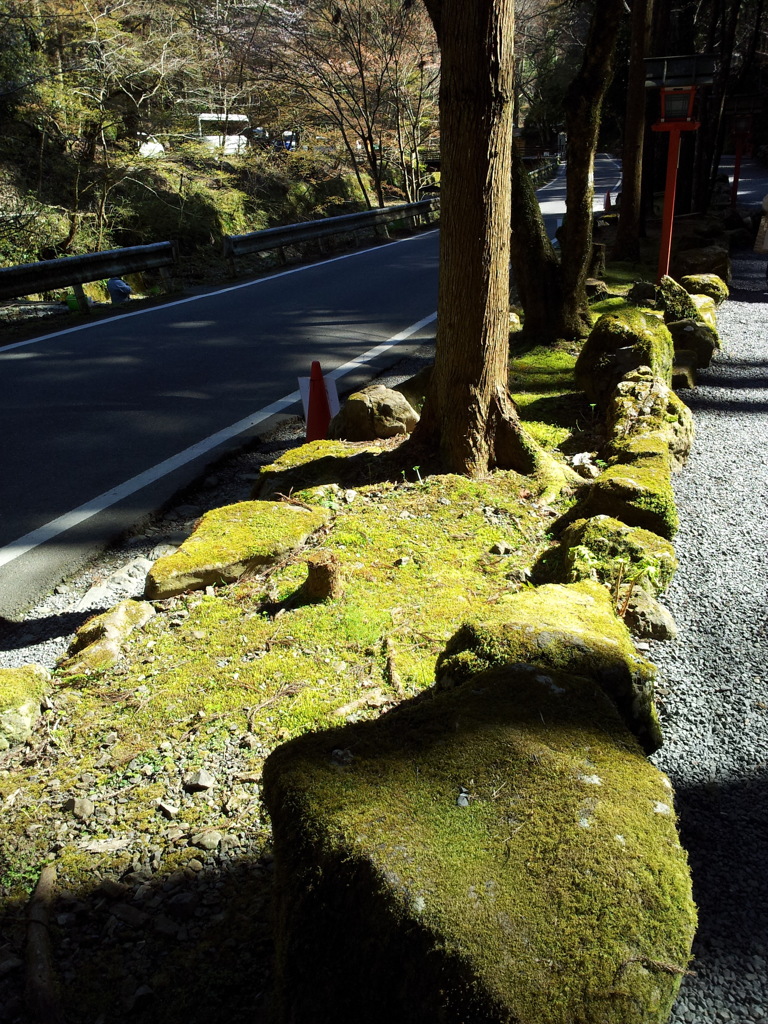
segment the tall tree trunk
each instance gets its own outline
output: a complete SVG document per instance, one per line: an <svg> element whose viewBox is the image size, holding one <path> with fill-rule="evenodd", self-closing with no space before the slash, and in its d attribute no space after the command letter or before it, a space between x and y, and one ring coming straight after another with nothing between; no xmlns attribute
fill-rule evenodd
<svg viewBox="0 0 768 1024"><path fill-rule="evenodd" d="M441 221L438 320L435 367L425 409L414 440L438 442L446 469L476 477L497 466L529 472L534 468L533 444L525 436L508 393L509 238L511 179L514 0L425 0L442 52L440 99L441 147Z"/></svg>
<svg viewBox="0 0 768 1024"><path fill-rule="evenodd" d="M559 337L561 322L560 312L563 302L560 261L549 239L531 178L517 149L513 147L511 260L516 286L524 312L524 335L542 344L552 344Z"/></svg>
<svg viewBox="0 0 768 1024"><path fill-rule="evenodd" d="M614 259L637 260L640 254L640 230L643 152L646 127L646 101L644 60L649 50L654 0L633 0L632 15L630 61L622 161L622 187L618 227L613 252Z"/></svg>
<svg viewBox="0 0 768 1024"><path fill-rule="evenodd" d="M568 166L566 193L567 212L561 237L564 305L563 310L563 333L567 338L582 335L591 327L585 288L592 247L594 159L597 147L603 100L612 78L616 43L625 8L623 0L598 0L593 11L581 68L569 87L566 97L567 162Z"/></svg>

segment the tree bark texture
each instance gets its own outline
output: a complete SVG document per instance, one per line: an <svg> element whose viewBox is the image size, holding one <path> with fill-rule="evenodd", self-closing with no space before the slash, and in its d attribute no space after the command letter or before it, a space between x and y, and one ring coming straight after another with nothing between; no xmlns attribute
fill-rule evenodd
<svg viewBox="0 0 768 1024"><path fill-rule="evenodd" d="M563 310L563 335L573 337L583 335L590 327L585 289L592 242L594 175L594 158L597 146L603 100L613 75L616 43L625 8L623 0L598 0L593 11L581 68L569 87L565 102L568 170L566 192L567 212L561 239L564 301Z"/></svg>
<svg viewBox="0 0 768 1024"><path fill-rule="evenodd" d="M441 129L441 221L438 320L435 366L425 408L416 435L418 441L438 439L444 464L451 471L478 477L496 465L531 472L533 462L508 391L509 273L512 125L514 65L514 0L424 0L436 29L441 51L440 121Z"/></svg>
<svg viewBox="0 0 768 1024"><path fill-rule="evenodd" d="M561 321L560 312L563 302L560 261L550 241L531 179L519 153L513 149L511 259L515 282L524 314L524 336L543 344L553 344L560 335Z"/></svg>
<svg viewBox="0 0 768 1024"><path fill-rule="evenodd" d="M646 126L646 100L644 59L649 50L654 0L634 0L632 8L630 59L622 163L622 186L618 228L613 253L614 258L636 260L640 254L640 241L643 155Z"/></svg>

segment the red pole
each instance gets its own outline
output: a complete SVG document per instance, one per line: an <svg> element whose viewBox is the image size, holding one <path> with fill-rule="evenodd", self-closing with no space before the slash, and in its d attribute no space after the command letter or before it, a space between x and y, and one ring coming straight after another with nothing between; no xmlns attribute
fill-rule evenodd
<svg viewBox="0 0 768 1024"><path fill-rule="evenodd" d="M669 270L676 190L680 143L680 128L675 125L669 125L669 142L661 236L660 245L658 271L658 282Z"/></svg>

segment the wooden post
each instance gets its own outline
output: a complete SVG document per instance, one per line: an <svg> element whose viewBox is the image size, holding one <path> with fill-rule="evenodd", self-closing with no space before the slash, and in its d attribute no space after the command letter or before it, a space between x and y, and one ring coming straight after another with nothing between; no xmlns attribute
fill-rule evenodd
<svg viewBox="0 0 768 1024"><path fill-rule="evenodd" d="M337 600L344 594L339 561L333 551L321 550L310 555L307 560L308 577L302 588L305 599L312 602L319 602L327 600Z"/></svg>

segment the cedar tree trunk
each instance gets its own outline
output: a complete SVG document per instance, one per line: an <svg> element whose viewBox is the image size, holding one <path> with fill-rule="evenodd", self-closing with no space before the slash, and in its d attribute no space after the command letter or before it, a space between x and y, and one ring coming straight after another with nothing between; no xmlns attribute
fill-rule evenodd
<svg viewBox="0 0 768 1024"><path fill-rule="evenodd" d="M425 0L441 49L440 120L441 137L441 215L438 320L435 365L424 411L413 439L439 445L446 470L478 477L496 466L531 473L535 463L532 444L525 436L508 393L509 275L509 230L511 206L511 155L512 145L514 0Z"/></svg>
<svg viewBox="0 0 768 1024"><path fill-rule="evenodd" d="M515 282L524 314L524 336L543 344L553 344L561 335L561 311L563 304L560 261L550 241L533 184L520 154L514 148L512 162L513 168L511 258Z"/></svg>
<svg viewBox="0 0 768 1024"><path fill-rule="evenodd" d="M597 0L591 20L581 68L569 87L565 101L567 141L567 158L566 215L561 237L563 294L562 337L577 337L588 332L591 327L585 288L592 248L594 159L597 147L603 100L612 77L616 43L625 9L624 0Z"/></svg>
<svg viewBox="0 0 768 1024"><path fill-rule="evenodd" d="M654 0L633 0L629 73L622 162L622 185L618 229L612 255L614 259L638 260L640 254L641 207L643 151L646 126L646 100L644 59L649 51Z"/></svg>

